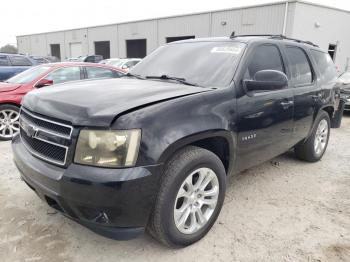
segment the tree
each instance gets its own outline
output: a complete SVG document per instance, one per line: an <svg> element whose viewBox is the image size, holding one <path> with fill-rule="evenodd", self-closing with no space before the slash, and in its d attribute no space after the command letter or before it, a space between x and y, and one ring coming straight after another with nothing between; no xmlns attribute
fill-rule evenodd
<svg viewBox="0 0 350 262"><path fill-rule="evenodd" d="M10 44L8 44L0 48L0 52L5 53L9 53L14 54L18 53L18 49L14 46Z"/></svg>

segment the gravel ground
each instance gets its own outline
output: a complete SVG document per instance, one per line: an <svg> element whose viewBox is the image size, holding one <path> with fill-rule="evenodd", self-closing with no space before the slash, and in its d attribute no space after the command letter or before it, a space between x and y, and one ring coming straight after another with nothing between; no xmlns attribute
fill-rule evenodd
<svg viewBox="0 0 350 262"><path fill-rule="evenodd" d="M180 250L167 249L146 235L130 241L122 242L112 240L96 235L83 227L56 213L40 200L19 178L19 174L12 161L10 142L0 142L0 166L3 170L0 174L0 261L153 261L296 261L350 261L350 114L343 118L343 128L332 130L328 149L321 162L313 164L306 163L296 160L291 152L276 158L272 161L248 170L232 178L228 187L225 203L217 222L205 238L192 246Z"/></svg>

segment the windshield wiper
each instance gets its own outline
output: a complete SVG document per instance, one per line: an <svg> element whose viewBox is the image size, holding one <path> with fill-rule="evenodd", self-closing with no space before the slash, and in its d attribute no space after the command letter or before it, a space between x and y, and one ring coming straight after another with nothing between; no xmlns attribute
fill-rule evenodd
<svg viewBox="0 0 350 262"><path fill-rule="evenodd" d="M168 76L169 75L162 75L160 76L147 76L144 78L148 79L152 79L169 80L173 80L178 82L182 84L193 86L197 86L197 87L200 85L186 81L186 79L184 78Z"/></svg>
<svg viewBox="0 0 350 262"><path fill-rule="evenodd" d="M136 74L128 73L126 74L121 76L121 77L125 77L125 76L129 77L133 77L144 80L146 79L140 75Z"/></svg>

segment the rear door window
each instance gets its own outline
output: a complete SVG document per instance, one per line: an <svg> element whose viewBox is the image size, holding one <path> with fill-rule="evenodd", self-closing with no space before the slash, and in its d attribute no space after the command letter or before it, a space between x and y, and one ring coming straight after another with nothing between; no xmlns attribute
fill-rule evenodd
<svg viewBox="0 0 350 262"><path fill-rule="evenodd" d="M0 55L0 66L8 66L9 65L7 56L5 55Z"/></svg>
<svg viewBox="0 0 350 262"><path fill-rule="evenodd" d="M10 56L10 60L12 65L15 66L32 66L32 65L31 61L27 58L23 56Z"/></svg>
<svg viewBox="0 0 350 262"><path fill-rule="evenodd" d="M311 54L315 61L317 65L321 75L321 80L327 82L334 80L337 76L337 71L333 61L328 53L326 53L319 51L315 50L311 50Z"/></svg>
<svg viewBox="0 0 350 262"><path fill-rule="evenodd" d="M301 48L297 47L293 47L287 46L286 51L287 57L289 61L289 65L291 72L291 79L292 83L296 86L311 84L313 81L313 76L311 66L308 59L306 54Z"/></svg>
<svg viewBox="0 0 350 262"><path fill-rule="evenodd" d="M245 81L246 80L253 80L255 75L258 71L265 70L275 70L280 71L284 73L285 72L281 55L279 50L277 46L273 45L262 45L257 47L255 51L252 59L248 66L244 76Z"/></svg>

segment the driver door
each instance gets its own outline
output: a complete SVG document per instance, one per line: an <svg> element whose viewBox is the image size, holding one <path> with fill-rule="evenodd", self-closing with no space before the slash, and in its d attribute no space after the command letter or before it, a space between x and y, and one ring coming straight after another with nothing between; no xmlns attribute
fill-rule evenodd
<svg viewBox="0 0 350 262"><path fill-rule="evenodd" d="M238 169L241 170L265 161L274 157L288 150L292 145L294 101L293 90L288 87L280 90L260 91L244 91L240 97L237 97L237 105L238 117L237 121L238 133L238 139L237 143L239 153L237 154L238 160ZM241 89L245 90L243 84L244 80L254 80L254 76L258 71L265 70L277 70L286 73L282 56L279 47L273 44L263 44L255 47L248 59L242 79L241 84Z"/></svg>

